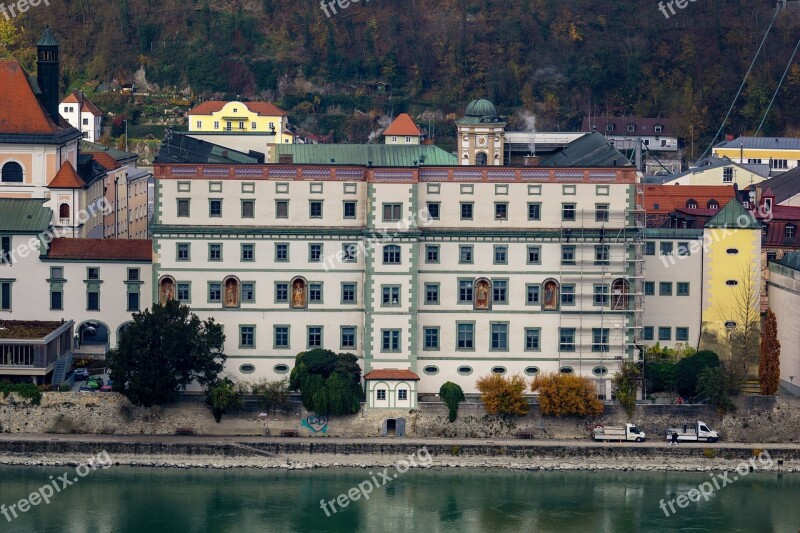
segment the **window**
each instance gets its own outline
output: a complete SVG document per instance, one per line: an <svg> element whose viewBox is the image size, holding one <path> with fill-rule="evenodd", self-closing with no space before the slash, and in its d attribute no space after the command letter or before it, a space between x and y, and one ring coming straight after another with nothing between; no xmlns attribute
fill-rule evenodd
<svg viewBox="0 0 800 533"><path fill-rule="evenodd" d="M19 183L23 182L23 168L18 162L10 161L5 163L2 168L0 181L7 183Z"/></svg>
<svg viewBox="0 0 800 533"><path fill-rule="evenodd" d="M220 125L219 121L214 121L214 129L219 129L219 123Z"/></svg>
<svg viewBox="0 0 800 533"><path fill-rule="evenodd" d="M257 127L257 123L255 122L251 122L251 129L255 130Z"/></svg>
<svg viewBox="0 0 800 533"><path fill-rule="evenodd" d="M792 224L787 224L785 227L785 239L794 239L794 238L796 234L796 226Z"/></svg>
<svg viewBox="0 0 800 533"><path fill-rule="evenodd" d="M178 301L187 303L191 301L190 283L182 282L184 283L177 283L177 289L176 293Z"/></svg>
<svg viewBox="0 0 800 533"><path fill-rule="evenodd" d="M501 203L497 202L499 203L495 203L495 220L508 220L508 203Z"/></svg>
<svg viewBox="0 0 800 533"><path fill-rule="evenodd" d="M439 304L439 291L440 285L437 283L425 283L425 303L429 305L435 304Z"/></svg>
<svg viewBox="0 0 800 533"><path fill-rule="evenodd" d="M732 167L727 167L723 169L723 182L725 183L729 183L733 182L734 175L734 171Z"/></svg>
<svg viewBox="0 0 800 533"><path fill-rule="evenodd" d="M289 326L283 326L276 325L274 328L274 348L284 348L288 349L290 347L289 342Z"/></svg>
<svg viewBox="0 0 800 533"><path fill-rule="evenodd" d="M222 261L222 244L209 244L209 261Z"/></svg>
<svg viewBox="0 0 800 533"><path fill-rule="evenodd" d="M63 310L63 292L60 290L52 290L50 294L50 310Z"/></svg>
<svg viewBox="0 0 800 533"><path fill-rule="evenodd" d="M240 326L240 348L255 348L255 326Z"/></svg>
<svg viewBox="0 0 800 533"><path fill-rule="evenodd" d="M209 199L209 217L222 217L222 199Z"/></svg>
<svg viewBox="0 0 800 533"><path fill-rule="evenodd" d="M383 249L383 264L389 265L390 264L401 264L401 253L400 246L396 245L385 245Z"/></svg>
<svg viewBox="0 0 800 533"><path fill-rule="evenodd" d="M736 286L738 285L738 281L736 280L727 280L726 283L727 286Z"/></svg>
<svg viewBox="0 0 800 533"><path fill-rule="evenodd" d="M196 120L196 126L198 129L202 128L202 121L198 120L197 122Z"/></svg>
<svg viewBox="0 0 800 533"><path fill-rule="evenodd" d="M473 262L473 245L459 245L459 263L464 264L469 264Z"/></svg>
<svg viewBox="0 0 800 533"><path fill-rule="evenodd" d="M645 326L643 330L643 340L654 340L654 328L651 326Z"/></svg>
<svg viewBox="0 0 800 533"><path fill-rule="evenodd" d="M439 263L439 252L440 248L439 245L426 245L425 248L426 253L425 258L426 256L425 263Z"/></svg>
<svg viewBox="0 0 800 533"><path fill-rule="evenodd" d="M252 282L241 283L242 301L244 303L255 303L255 284Z"/></svg>
<svg viewBox="0 0 800 533"><path fill-rule="evenodd" d="M595 259L594 264L599 266L602 265L609 265L610 257L610 251L608 245L595 245Z"/></svg>
<svg viewBox="0 0 800 533"><path fill-rule="evenodd" d="M595 217L596 222L609 222L609 204L596 204Z"/></svg>
<svg viewBox="0 0 800 533"><path fill-rule="evenodd" d="M429 183L428 185L427 183L426 190L427 194L440 194L440 184L433 184Z"/></svg>
<svg viewBox="0 0 800 533"><path fill-rule="evenodd" d="M671 327L659 327L658 330L658 340L661 341L667 341L671 340Z"/></svg>
<svg viewBox="0 0 800 533"><path fill-rule="evenodd" d="M382 306L387 307L400 306L400 286L382 286Z"/></svg>
<svg viewBox="0 0 800 533"><path fill-rule="evenodd" d="M190 243L177 243L177 261L190 261Z"/></svg>
<svg viewBox="0 0 800 533"><path fill-rule="evenodd" d="M51 267L50 270L50 279L53 280L60 280L64 279L64 274L63 267Z"/></svg>
<svg viewBox="0 0 800 533"><path fill-rule="evenodd" d="M662 296L672 296L672 283L670 282L660 282L659 285L659 295Z"/></svg>
<svg viewBox="0 0 800 533"><path fill-rule="evenodd" d="M645 245L645 255L654 256L655 254L655 242L651 241L647 241Z"/></svg>
<svg viewBox="0 0 800 533"><path fill-rule="evenodd" d="M574 245L562 245L561 249L562 255L562 259L561 263L564 265L575 265L575 251L576 249Z"/></svg>
<svg viewBox="0 0 800 533"><path fill-rule="evenodd" d="M676 292L677 296L689 296L690 292L689 282L676 282Z"/></svg>
<svg viewBox="0 0 800 533"><path fill-rule="evenodd" d="M528 245L527 248L527 264L541 264L541 247L537 245Z"/></svg>
<svg viewBox="0 0 800 533"><path fill-rule="evenodd" d="M473 220L473 203L469 202L462 202L460 205L461 220Z"/></svg>
<svg viewBox="0 0 800 533"><path fill-rule="evenodd" d="M593 287L593 302L595 306L604 306L608 305L609 291L609 286L606 284L595 284Z"/></svg>
<svg viewBox="0 0 800 533"><path fill-rule="evenodd" d="M535 185L529 184L527 188L528 190L528 195L541 195L541 185Z"/></svg>
<svg viewBox="0 0 800 533"><path fill-rule="evenodd" d="M356 304L357 300L357 287L356 283L342 283L341 287L342 293L341 298L342 304Z"/></svg>
<svg viewBox="0 0 800 533"><path fill-rule="evenodd" d="M528 221L537 221L541 220L541 203L528 203Z"/></svg>
<svg viewBox="0 0 800 533"><path fill-rule="evenodd" d="M428 215L431 220L440 220L440 202L427 202L427 209Z"/></svg>
<svg viewBox="0 0 800 533"><path fill-rule="evenodd" d="M785 159L770 159L770 168L773 169L782 170L786 170L788 167L788 161Z"/></svg>
<svg viewBox="0 0 800 533"><path fill-rule="evenodd" d="M461 375L468 376L466 375L471 375L473 371L472 367L464 365L465 366L462 366L458 367L457 372Z"/></svg>
<svg viewBox="0 0 800 533"><path fill-rule="evenodd" d="M495 280L492 282L493 290L493 303L499 303L504 304L508 303L507 297L508 289L508 281L504 280Z"/></svg>
<svg viewBox="0 0 800 533"><path fill-rule="evenodd" d="M508 323L493 323L490 325L491 339L490 350L495 351L508 351Z"/></svg>
<svg viewBox="0 0 800 533"><path fill-rule="evenodd" d="M673 243L671 242L661 242L660 245L660 255L672 255L673 253Z"/></svg>
<svg viewBox="0 0 800 533"><path fill-rule="evenodd" d="M0 310L11 310L11 296L12 282L0 282Z"/></svg>
<svg viewBox="0 0 800 533"><path fill-rule="evenodd" d="M140 272L139 268L128 268L127 271L127 281L139 281L140 279Z"/></svg>
<svg viewBox="0 0 800 533"><path fill-rule="evenodd" d="M322 348L322 326L307 326L307 348Z"/></svg>
<svg viewBox="0 0 800 533"><path fill-rule="evenodd" d="M383 222L396 222L401 220L402 216L402 204L398 203L383 203Z"/></svg>
<svg viewBox="0 0 800 533"><path fill-rule="evenodd" d="M564 352L575 352L575 328L559 328L559 351Z"/></svg>
<svg viewBox="0 0 800 533"><path fill-rule="evenodd" d="M220 283L209 283L208 288L208 299L209 303L221 303L221 298L222 284Z"/></svg>
<svg viewBox="0 0 800 533"><path fill-rule="evenodd" d="M776 261L777 259L777 253L775 252L767 252L767 260L770 261Z"/></svg>
<svg viewBox="0 0 800 533"><path fill-rule="evenodd" d="M386 400L386 389L377 389L377 400ZM394 138L395 140L397 139L395 138Z"/></svg>
<svg viewBox="0 0 800 533"><path fill-rule="evenodd" d="M541 288L539 284L526 284L526 305L536 305L540 304L540 290Z"/></svg>
<svg viewBox="0 0 800 533"><path fill-rule="evenodd" d="M275 204L276 206L276 218L288 218L288 214L289 202L288 200L276 200Z"/></svg>
<svg viewBox="0 0 800 533"><path fill-rule="evenodd" d="M470 195L474 194L474 185L470 184L461 184L460 187L460 192L461 194Z"/></svg>
<svg viewBox="0 0 800 533"><path fill-rule="evenodd" d="M353 201L345 201L343 204L343 218L348 219L356 219L356 210L357 202Z"/></svg>
<svg viewBox="0 0 800 533"><path fill-rule="evenodd" d="M689 256L690 254L690 250L689 243L687 242L678 242L677 247L677 252L678 256Z"/></svg>
<svg viewBox="0 0 800 533"><path fill-rule="evenodd" d="M323 202L314 200L315 201L309 201L309 214L310 218L322 218L323 214Z"/></svg>
<svg viewBox="0 0 800 533"><path fill-rule="evenodd" d="M437 327L423 327L424 341L424 350L439 350L439 335L440 329Z"/></svg>
<svg viewBox="0 0 800 533"><path fill-rule="evenodd" d="M456 350L474 350L474 323L457 323L457 341Z"/></svg>
<svg viewBox="0 0 800 533"><path fill-rule="evenodd" d="M241 212L242 210L241 217L244 218L254 218L255 202L254 200L242 200L241 205Z"/></svg>
<svg viewBox="0 0 800 533"><path fill-rule="evenodd" d="M567 195L576 195L577 191L576 186L574 185L563 185L562 188L562 194Z"/></svg>
<svg viewBox="0 0 800 533"><path fill-rule="evenodd" d="M347 243L342 245L343 251L343 256L342 261L350 263L357 261L358 245L354 243Z"/></svg>
<svg viewBox="0 0 800 533"><path fill-rule="evenodd" d="M0 264L11 264L11 237L5 236L0 237Z"/></svg>
<svg viewBox="0 0 800 533"><path fill-rule="evenodd" d="M675 334L676 332L675 339L677 341L685 342L688 341L689 333L688 327L676 327Z"/></svg>
<svg viewBox="0 0 800 533"><path fill-rule="evenodd" d="M95 290L91 290L87 292L87 310L99 310L99 293Z"/></svg>
<svg viewBox="0 0 800 533"><path fill-rule="evenodd" d="M316 262L320 262L322 257L322 253L323 245L318 243L310 243L309 246L309 256L308 261L313 263Z"/></svg>
<svg viewBox="0 0 800 533"><path fill-rule="evenodd" d="M644 292L645 296L654 296L655 294L655 282L650 281L646 281L644 284Z"/></svg>
<svg viewBox="0 0 800 533"><path fill-rule="evenodd" d="M400 329L389 329L387 330L382 330L382 352L400 352Z"/></svg>
<svg viewBox="0 0 800 533"><path fill-rule="evenodd" d="M408 398L408 390L406 389L399 389L397 392L398 396L398 400L403 401L407 400ZM409 139L411 138L406 138Z"/></svg>
<svg viewBox="0 0 800 533"><path fill-rule="evenodd" d="M254 262L254 244L241 244L241 262Z"/></svg>
<svg viewBox="0 0 800 533"><path fill-rule="evenodd" d="M572 203L567 204L562 204L562 221L576 221L576 204Z"/></svg>
<svg viewBox="0 0 800 533"><path fill-rule="evenodd" d="M309 283L309 303L323 303L323 287L322 283L316 282L318 283Z"/></svg>
<svg viewBox="0 0 800 533"><path fill-rule="evenodd" d="M66 224L70 224L70 206L66 203L62 203L59 207L59 218L62 223Z"/></svg>
<svg viewBox="0 0 800 533"><path fill-rule="evenodd" d="M473 280L459 280L459 303L471 303L473 300Z"/></svg>
<svg viewBox="0 0 800 533"><path fill-rule="evenodd" d="M540 328L525 328L524 332L525 338L525 351L539 351L541 347L540 345L541 337L541 332Z"/></svg>
<svg viewBox="0 0 800 533"><path fill-rule="evenodd" d="M95 267L89 267L87 270L87 279L90 280L98 280L100 279L99 274L99 268Z"/></svg>
<svg viewBox="0 0 800 533"><path fill-rule="evenodd" d="M356 327L352 326L342 326L340 329L340 347L343 349L356 349Z"/></svg>
<svg viewBox="0 0 800 533"><path fill-rule="evenodd" d="M561 288L561 305L575 305L575 284L564 284Z"/></svg>
<svg viewBox="0 0 800 533"><path fill-rule="evenodd" d="M275 262L288 262L288 253L289 243L276 243L275 248Z"/></svg>
<svg viewBox="0 0 800 533"><path fill-rule="evenodd" d="M494 245L494 264L507 264L507 254L508 248L504 245Z"/></svg>
<svg viewBox="0 0 800 533"><path fill-rule="evenodd" d="M609 352L609 328L592 328L592 352Z"/></svg>

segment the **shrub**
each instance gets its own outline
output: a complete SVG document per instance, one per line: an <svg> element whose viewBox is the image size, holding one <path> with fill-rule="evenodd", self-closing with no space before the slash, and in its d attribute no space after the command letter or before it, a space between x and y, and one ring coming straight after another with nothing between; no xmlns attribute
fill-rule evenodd
<svg viewBox="0 0 800 533"><path fill-rule="evenodd" d="M777 338L777 323L775 314L771 309L767 309L767 315L762 333L760 351L759 372L760 392L764 395L774 395L778 390L780 378L780 357L781 345Z"/></svg>
<svg viewBox="0 0 800 533"><path fill-rule="evenodd" d="M707 458L714 458L716 455L716 450L708 448L707 448L703 450L703 455Z"/></svg>
<svg viewBox="0 0 800 533"><path fill-rule="evenodd" d="M617 399L624 409L629 418L633 416L636 406L636 397L639 385L640 376L641 374L636 364L632 362L626 362L621 365L619 370L614 375L612 379L612 386Z"/></svg>
<svg viewBox="0 0 800 533"><path fill-rule="evenodd" d="M439 393L440 398L447 406L449 410L448 420L452 423L457 419L457 414L460 402L466 401L462 388L457 384L448 381L441 386Z"/></svg>
<svg viewBox="0 0 800 533"><path fill-rule="evenodd" d="M289 389L300 390L304 407L310 411L326 415L344 415L358 412L363 395L363 389L361 385L361 370L355 355L348 353L336 353L323 349L315 349L297 354L295 365L290 375Z"/></svg>
<svg viewBox="0 0 800 533"><path fill-rule="evenodd" d="M260 408L266 412L287 411L290 405L289 401L290 395L288 377L281 380L269 381L265 380L257 383L252 386L252 391L258 401Z"/></svg>
<svg viewBox="0 0 800 533"><path fill-rule="evenodd" d="M42 392L36 384L32 383L20 383L16 384L0 383L0 391L5 399L10 393L15 393L23 398L31 400L31 403L35 405L39 405L42 397Z"/></svg>
<svg viewBox="0 0 800 533"><path fill-rule="evenodd" d="M537 375L531 385L531 390L539 393L539 403L542 414L550 416L583 416L596 417L604 412L604 403L598 399L595 385L590 379L570 374Z"/></svg>
<svg viewBox="0 0 800 533"><path fill-rule="evenodd" d="M677 390L682 396L691 397L697 396L701 392L698 380L704 369L719 367L720 363L718 356L714 351L704 350L692 355L684 358L678 362L676 369L676 380Z"/></svg>
<svg viewBox="0 0 800 533"><path fill-rule="evenodd" d="M226 377L211 385L207 390L207 403L211 410L216 422L219 423L223 414L229 411L241 408L242 404L242 400L237 386L233 381Z"/></svg>
<svg viewBox="0 0 800 533"><path fill-rule="evenodd" d="M522 416L528 413L530 408L524 394L528 384L520 374L507 378L498 374L493 374L481 378L475 383L481 394L481 400L487 413L492 415L515 416Z"/></svg>
<svg viewBox="0 0 800 533"><path fill-rule="evenodd" d="M698 377L698 388L722 414L734 408L734 406L730 399L729 395L736 390L738 382L734 372L723 367L718 366L714 367L707 367L703 369Z"/></svg>

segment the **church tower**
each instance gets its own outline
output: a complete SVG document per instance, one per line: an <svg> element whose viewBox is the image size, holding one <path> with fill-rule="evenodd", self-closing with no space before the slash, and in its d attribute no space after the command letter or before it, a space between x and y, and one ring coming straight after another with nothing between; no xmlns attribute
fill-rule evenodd
<svg viewBox="0 0 800 533"><path fill-rule="evenodd" d="M40 99L42 105L56 124L60 122L59 111L59 45L48 25L44 30L41 37L37 43L37 82L41 92Z"/></svg>
<svg viewBox="0 0 800 533"><path fill-rule="evenodd" d="M478 99L471 102L467 107L465 116L456 121L458 135L457 150L460 165L493 166L502 166L504 159L503 154L505 139L505 128L506 124L502 117L498 116L495 106L486 99Z"/></svg>

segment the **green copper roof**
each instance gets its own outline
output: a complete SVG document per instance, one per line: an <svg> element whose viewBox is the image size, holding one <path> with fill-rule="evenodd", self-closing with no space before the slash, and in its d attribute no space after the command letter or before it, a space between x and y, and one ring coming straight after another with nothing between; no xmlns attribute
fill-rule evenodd
<svg viewBox="0 0 800 533"><path fill-rule="evenodd" d="M481 117L489 116L493 117L497 115L496 107L489 101L485 99L476 99L469 103L466 109L466 116Z"/></svg>
<svg viewBox="0 0 800 533"><path fill-rule="evenodd" d="M796 270L800 271L800 253L796 252L787 252L777 263L790 268Z"/></svg>
<svg viewBox="0 0 800 533"><path fill-rule="evenodd" d="M22 199L0 198L0 233L39 233L45 231L50 225L52 218L52 210L43 206L45 199Z"/></svg>
<svg viewBox="0 0 800 533"><path fill-rule="evenodd" d="M35 45L40 46L58 46L59 44L50 30L49 26L46 26L40 38Z"/></svg>
<svg viewBox="0 0 800 533"><path fill-rule="evenodd" d="M707 228L755 229L760 230L761 226L757 220L747 211L743 207L736 199L732 199L713 217L704 225Z"/></svg>
<svg viewBox="0 0 800 533"><path fill-rule="evenodd" d="M425 166L457 166L457 157L433 145L396 145L374 144L367 145L345 144L281 144L275 146L273 163L280 163L280 156L293 156L293 164L346 165L359 165L379 167L412 167L421 164Z"/></svg>

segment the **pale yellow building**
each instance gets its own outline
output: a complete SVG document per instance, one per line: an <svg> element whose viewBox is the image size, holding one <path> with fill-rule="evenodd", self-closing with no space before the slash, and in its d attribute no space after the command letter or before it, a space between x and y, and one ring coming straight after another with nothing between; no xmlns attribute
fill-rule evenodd
<svg viewBox="0 0 800 533"><path fill-rule="evenodd" d="M270 144L289 144L294 142L294 135L289 131L288 122L288 113L267 102L206 101L189 111L189 132L228 134L245 134L274 135L274 140Z"/></svg>
<svg viewBox="0 0 800 533"><path fill-rule="evenodd" d="M797 167L800 160L800 139L796 138L756 137L742 137L723 142L713 148L712 154L717 157L726 157L737 163L762 164L767 164L774 175Z"/></svg>

